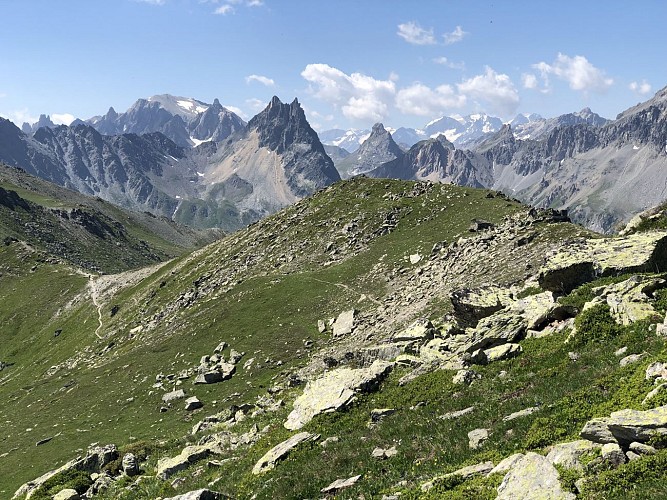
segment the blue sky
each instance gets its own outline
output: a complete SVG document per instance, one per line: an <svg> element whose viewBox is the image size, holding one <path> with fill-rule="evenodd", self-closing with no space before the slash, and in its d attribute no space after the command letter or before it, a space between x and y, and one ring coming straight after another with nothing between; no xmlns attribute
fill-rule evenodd
<svg viewBox="0 0 667 500"><path fill-rule="evenodd" d="M665 61L667 4L664 0L612 1L440 0L94 0L0 0L0 115L19 123L45 113L62 122L105 113L109 106L124 112L137 98L166 93L212 102L215 97L247 119L263 108L274 93L286 102L298 97L315 129L368 127L378 120L391 127L407 126L420 127L438 116L485 112L508 120L518 112L535 112L548 117L589 107L608 118L649 97L667 84L667 65Z"/></svg>

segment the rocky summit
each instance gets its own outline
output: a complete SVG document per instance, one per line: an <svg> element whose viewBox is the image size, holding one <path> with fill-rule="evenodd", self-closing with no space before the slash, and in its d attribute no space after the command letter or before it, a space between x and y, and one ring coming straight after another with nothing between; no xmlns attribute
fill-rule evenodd
<svg viewBox="0 0 667 500"><path fill-rule="evenodd" d="M359 177L329 185L244 229L155 260L150 267L129 263L105 274L79 260L58 255L74 228L130 249L138 230L159 249L160 224L139 226L124 234L103 203L77 198L88 215L80 220L62 189L11 168L2 179L0 220L22 222L0 226L8 236L0 250L0 321L6 326L0 351L0 417L7 435L0 443L0 493L6 498L310 498L324 495L345 498L621 498L630 488L647 498L665 496L667 366L665 332L667 309L666 228L659 208L622 236L605 237L570 222L567 212L529 208L499 192L426 181L404 181ZM274 154L288 153L294 173L321 150L301 121L299 103L284 104L274 99L241 139ZM267 134L268 123L294 123L290 132ZM446 141L433 146L452 152ZM303 147L290 153L295 138Z"/></svg>

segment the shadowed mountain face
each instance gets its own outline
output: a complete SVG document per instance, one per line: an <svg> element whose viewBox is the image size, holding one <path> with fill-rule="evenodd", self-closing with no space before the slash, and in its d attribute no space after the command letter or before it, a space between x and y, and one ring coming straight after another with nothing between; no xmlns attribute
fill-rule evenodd
<svg viewBox="0 0 667 500"><path fill-rule="evenodd" d="M232 231L341 179L316 134L309 125L299 103L283 104L276 98L246 126L240 129L218 101L199 112L202 103L178 100L176 105L192 109L193 133L202 137L225 138L222 142L208 141L195 148L180 146L161 132L138 134L103 135L91 125L79 124L73 127L42 127L32 135L26 134L6 120L0 120L0 160L43 178L86 194L97 196L127 208L146 211L197 227L218 227ZM164 125L184 122L180 115L171 115L163 102L152 100L135 107L132 113L138 116L149 111L165 118ZM110 109L111 121L97 120L98 127L102 128L120 117Z"/></svg>
<svg viewBox="0 0 667 500"><path fill-rule="evenodd" d="M343 160L339 162L336 166L342 177L347 178L356 175L367 173L382 164L400 157L404 154L403 150L397 145L392 136L384 127L381 123L376 123L373 127L370 135L355 152Z"/></svg>

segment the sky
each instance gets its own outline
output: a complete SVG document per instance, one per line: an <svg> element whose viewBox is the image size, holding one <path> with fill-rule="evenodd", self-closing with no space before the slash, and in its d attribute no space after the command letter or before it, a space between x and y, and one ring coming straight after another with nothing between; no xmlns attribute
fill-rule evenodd
<svg viewBox="0 0 667 500"><path fill-rule="evenodd" d="M138 99L165 93L212 102L214 98L247 120L263 109L274 94L287 103L298 97L312 126L320 131L336 128L368 128L377 121L395 129L401 126L419 128L437 117L485 112L508 121L518 113L537 113L548 118L587 107L609 119L667 86L667 66L665 62L667 2L663 0L556 0L109 0L0 0L0 115L18 124L36 121L41 113L50 115L55 122L68 124L74 117L85 119L105 113L110 106L122 113Z"/></svg>

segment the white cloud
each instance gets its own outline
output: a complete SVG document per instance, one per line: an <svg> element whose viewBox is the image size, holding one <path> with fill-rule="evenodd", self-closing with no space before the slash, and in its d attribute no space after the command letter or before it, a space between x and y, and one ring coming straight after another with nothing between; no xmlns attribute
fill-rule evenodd
<svg viewBox="0 0 667 500"><path fill-rule="evenodd" d="M165 0L135 0L135 1L152 5L161 6L165 4Z"/></svg>
<svg viewBox="0 0 667 500"><path fill-rule="evenodd" d="M461 26L456 26L453 32L444 34L443 36L445 40L445 44L448 45L456 43L461 41L468 33L464 31Z"/></svg>
<svg viewBox="0 0 667 500"><path fill-rule="evenodd" d="M219 15L224 15L231 14L235 12L235 10L233 6L229 4L225 4L215 9L214 14Z"/></svg>
<svg viewBox="0 0 667 500"><path fill-rule="evenodd" d="M396 106L402 113L421 116L432 116L441 115L452 109L457 109L463 107L466 103L466 97L462 95L457 94L453 87L449 85L441 85L433 89L420 83L415 83L410 86L399 91L396 97Z"/></svg>
<svg viewBox="0 0 667 500"><path fill-rule="evenodd" d="M531 73L524 73L521 78L522 78L523 87L527 89L531 89L532 90L537 89L538 85L538 81L537 76Z"/></svg>
<svg viewBox="0 0 667 500"><path fill-rule="evenodd" d="M433 29L425 29L415 22L404 23L399 24L397 34L409 43L417 45L429 45L436 44L436 40L433 33Z"/></svg>
<svg viewBox="0 0 667 500"><path fill-rule="evenodd" d="M8 113L0 113L0 116L9 120L19 127L25 122L32 124L38 121L38 116L32 115L26 107L24 109L12 111Z"/></svg>
<svg viewBox="0 0 667 500"><path fill-rule="evenodd" d="M275 85L275 84L274 80L265 76L257 75L254 74L250 75L245 78L246 82L246 83L250 83L254 81L255 81L264 85L268 87L271 87Z"/></svg>
<svg viewBox="0 0 667 500"><path fill-rule="evenodd" d="M481 104L485 104L492 113L496 113L502 116L509 116L515 112L519 104L520 99L517 91L513 83L508 75L495 72L492 68L487 66L484 74L478 75L462 82L457 85L460 94Z"/></svg>
<svg viewBox="0 0 667 500"><path fill-rule="evenodd" d="M613 83L613 79L607 76L604 71L592 65L585 57L581 56L570 57L560 52L553 63L540 62L532 66L539 71L544 82L545 88L549 88L549 77L552 75L568 83L571 89L581 91L586 91L605 92Z"/></svg>
<svg viewBox="0 0 667 500"><path fill-rule="evenodd" d="M451 69L461 70L465 69L465 62L460 62L456 63L451 61L446 57L442 56L443 57L433 58L433 63L445 66Z"/></svg>
<svg viewBox="0 0 667 500"><path fill-rule="evenodd" d="M250 98L245 101L252 111L257 112L261 111L262 110L266 107L268 103L259 99L255 98Z"/></svg>
<svg viewBox="0 0 667 500"><path fill-rule="evenodd" d="M64 125L69 125L75 120L74 116L68 113L63 113L65 114L53 114L52 113L51 118L54 124L59 125L63 124Z"/></svg>
<svg viewBox="0 0 667 500"><path fill-rule="evenodd" d="M644 96L651 93L652 87L645 79L640 82L634 81L629 84L629 89L641 96Z"/></svg>
<svg viewBox="0 0 667 500"><path fill-rule="evenodd" d="M247 2L247 6L250 7L256 7L263 6L264 4L263 0L250 0Z"/></svg>
<svg viewBox="0 0 667 500"><path fill-rule="evenodd" d="M314 95L340 109L346 117L359 120L378 121L385 118L388 114L390 104L396 92L395 80L398 78L392 74L388 80L381 80L359 73L353 73L349 75L338 69L325 64L317 64L308 64L301 74L311 85L311 90Z"/></svg>

